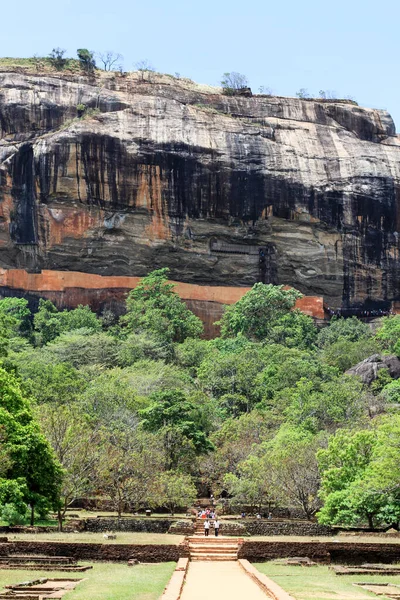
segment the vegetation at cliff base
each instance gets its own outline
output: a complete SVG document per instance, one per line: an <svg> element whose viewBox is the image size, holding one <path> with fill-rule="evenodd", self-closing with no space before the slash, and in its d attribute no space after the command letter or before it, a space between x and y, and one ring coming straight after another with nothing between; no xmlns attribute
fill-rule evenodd
<svg viewBox="0 0 400 600"><path fill-rule="evenodd" d="M173 513L192 504L197 496L212 492L218 500L218 509L267 513L277 507L326 524L398 527L400 519L400 385L383 367L369 387L346 370L373 354L400 355L400 316L382 317L376 333L356 318L333 318L328 326L318 330L312 319L294 308L299 292L279 286L256 284L239 302L227 307L220 321L220 336L212 340L202 339L203 325L178 296L169 281L167 268L150 272L127 297L125 314L119 318L108 311L99 316L83 305L71 310L59 310L48 300L41 300L36 314L32 314L25 299L7 298L0 300L0 519L12 523L44 516L50 511L57 511L60 528L68 506L78 497L107 497L116 513L161 508Z"/></svg>

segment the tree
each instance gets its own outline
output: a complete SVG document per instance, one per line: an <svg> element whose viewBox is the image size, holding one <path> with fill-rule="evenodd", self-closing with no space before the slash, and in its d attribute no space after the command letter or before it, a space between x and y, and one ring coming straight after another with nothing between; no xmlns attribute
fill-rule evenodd
<svg viewBox="0 0 400 600"><path fill-rule="evenodd" d="M3 298L0 302L0 313L7 315L13 319L15 319L15 333L28 338L31 336L32 329L31 316L31 312L28 307L28 301L23 298L10 297L12 298Z"/></svg>
<svg viewBox="0 0 400 600"><path fill-rule="evenodd" d="M136 428L115 431L105 434L105 438L102 444L98 464L96 469L98 485L102 492L108 494L120 519L122 512L128 508L135 511L154 503L156 492L158 476L163 467L163 456L156 437L145 434ZM161 499L157 498L161 505Z"/></svg>
<svg viewBox="0 0 400 600"><path fill-rule="evenodd" d="M339 341L345 340L351 342L365 341L372 338L372 334L371 330L367 324L361 321L354 316L350 318L339 318L333 317L328 326L321 329L318 335L317 345L321 348L335 344Z"/></svg>
<svg viewBox="0 0 400 600"><path fill-rule="evenodd" d="M172 516L175 514L177 508L182 508L186 509L193 504L197 496L197 492L191 477L171 470L158 475L156 486L156 492L153 499L153 503L167 508Z"/></svg>
<svg viewBox="0 0 400 600"><path fill-rule="evenodd" d="M42 344L46 344L57 337L61 332L61 323L58 316L59 312L52 302L41 298L39 301L39 305L38 310L34 316L34 327L39 335L39 342Z"/></svg>
<svg viewBox="0 0 400 600"><path fill-rule="evenodd" d="M115 70L115 67L120 67L120 64L124 57L120 54L110 50L108 50L103 52L99 52L97 55L103 65L104 71L111 71Z"/></svg>
<svg viewBox="0 0 400 600"><path fill-rule="evenodd" d="M61 47L55 47L51 52L49 56L49 60L51 65L57 70L60 71L64 69L68 61L65 57L66 50L59 48Z"/></svg>
<svg viewBox="0 0 400 600"><path fill-rule="evenodd" d="M351 341L344 337L339 337L337 341L325 345L322 350L320 356L322 361L329 365L336 367L342 372L346 371L366 358L379 352L380 348L378 343L374 338L364 337L357 341Z"/></svg>
<svg viewBox="0 0 400 600"><path fill-rule="evenodd" d="M91 330L84 328L64 333L45 347L41 356L45 356L49 362L62 363L66 363L76 368L81 368L86 365L92 365L96 364L101 365L105 368L112 368L118 363L118 343L116 339L104 333L97 333L93 334Z"/></svg>
<svg viewBox="0 0 400 600"><path fill-rule="evenodd" d="M214 448L203 429L201 410L197 403L188 399L181 390L169 390L162 392L156 392L150 396L150 406L140 411L144 430L155 433L159 432L163 439L167 470L177 468L183 452L192 449L195 454L206 453Z"/></svg>
<svg viewBox="0 0 400 600"><path fill-rule="evenodd" d="M248 413L243 414L237 418L221 419L217 429L211 435L211 440L215 447L215 451L201 457L199 461L199 468L204 485L213 490L215 495L219 494L225 489L223 481L227 473L239 474L238 468L262 442L271 437L271 430L274 426L270 418L256 409Z"/></svg>
<svg viewBox="0 0 400 600"><path fill-rule="evenodd" d="M303 88L301 88L297 93L296 91L296 96L300 99L306 99L310 98L310 95L307 89Z"/></svg>
<svg viewBox="0 0 400 600"><path fill-rule="evenodd" d="M145 331L141 333L130 333L120 344L118 354L118 362L123 367L130 366L139 361L145 359L151 359L155 361L167 359L173 352L173 345L157 337L150 332Z"/></svg>
<svg viewBox="0 0 400 600"><path fill-rule="evenodd" d="M282 390L279 400L284 407L284 413L288 420L297 426L301 426L311 432L316 433L320 430L325 429L332 432L339 427L344 426L350 421L354 423L360 420L362 416L366 414L366 400L363 390L363 385L358 379L349 375L343 375L342 377L323 382L316 388L313 382L305 378L300 379L291 390Z"/></svg>
<svg viewBox="0 0 400 600"><path fill-rule="evenodd" d="M138 395L133 385L134 377L128 369L115 368L102 371L89 383L81 399L81 407L94 423L108 427L117 426L121 423L137 422L138 411L147 404L144 399Z"/></svg>
<svg viewBox="0 0 400 600"><path fill-rule="evenodd" d="M87 386L86 378L77 370L70 365L65 363L61 363L49 364L38 359L37 353L29 351L27 360L23 363L17 361L20 376L23 378L25 387L36 400L40 404L47 403L67 404L76 402Z"/></svg>
<svg viewBox="0 0 400 600"><path fill-rule="evenodd" d="M296 300L302 296L298 291L292 288L286 290L281 286L275 286L271 284L266 285L262 283L258 283L238 301L233 305L226 307L220 323L222 337L226 337L236 335L240 333L251 339L259 341L268 338L272 329L280 319L294 307Z"/></svg>
<svg viewBox="0 0 400 600"><path fill-rule="evenodd" d="M93 489L93 473L98 461L98 448L101 441L98 428L93 429L88 425L87 421L81 414L80 407L73 404L67 406L57 403L41 406L39 413L40 422L43 430L47 437L63 470L62 483L60 493L60 502L58 506L58 514L59 530L62 531L62 525L68 508L76 498L81 497Z"/></svg>
<svg viewBox="0 0 400 600"><path fill-rule="evenodd" d="M228 95L234 95L238 91L249 86L248 80L246 76L237 72L225 72L221 80L221 85L224 93Z"/></svg>
<svg viewBox="0 0 400 600"><path fill-rule="evenodd" d="M174 284L169 284L167 278L168 268L154 271L142 279L136 288L129 293L126 304L128 313L121 319L129 331L133 332L150 331L158 338L168 342L182 342L189 337L199 337L203 331L203 325L200 319L193 314L179 297L174 290Z"/></svg>
<svg viewBox="0 0 400 600"><path fill-rule="evenodd" d="M272 475L277 486L279 497L285 502L291 502L290 506L297 506L301 508L308 519L312 519L321 505L318 494L320 483L320 477L316 455L317 450L324 445L326 436L322 435L315 436L304 430L286 424L281 427L276 435L271 441L264 444L265 451L268 456Z"/></svg>
<svg viewBox="0 0 400 600"><path fill-rule="evenodd" d="M94 53L86 49L81 48L77 50L77 54L80 65L83 71L89 74L93 73L96 67L96 61L95 63Z"/></svg>
<svg viewBox="0 0 400 600"><path fill-rule="evenodd" d="M145 75L147 75L149 81L151 80L151 76L154 71L155 73L155 68L152 64L148 59L142 59L138 61L134 65L137 71L139 71L141 80L142 81L146 80L145 79Z"/></svg>
<svg viewBox="0 0 400 600"><path fill-rule="evenodd" d="M33 417L29 402L23 395L20 385L13 375L0 368L0 395L1 399L0 414L0 428L4 437L4 447L10 458L10 465L0 483L0 497L5 488L10 486L9 480L16 481L13 485L21 491L23 501L31 506L31 524L34 525L34 510L36 505L46 504L55 506L58 502L61 479L61 469L46 439L41 432Z"/></svg>
<svg viewBox="0 0 400 600"><path fill-rule="evenodd" d="M400 315L393 315L395 316L384 317L382 320L382 324L376 335L377 338L381 343L384 349L394 353L400 357Z"/></svg>
<svg viewBox="0 0 400 600"><path fill-rule="evenodd" d="M272 328L269 337L272 342L280 344L290 348L296 347L304 350L313 348L318 332L318 331L311 316L306 315L297 309L295 309L280 317Z"/></svg>
<svg viewBox="0 0 400 600"><path fill-rule="evenodd" d="M198 379L205 391L220 399L224 398L228 403L233 400L232 411L227 413L228 416L237 416L243 412L249 412L261 398L261 391L256 382L257 375L264 369L266 361L262 347L252 344L238 352L226 354L213 352L202 362L197 371Z"/></svg>
<svg viewBox="0 0 400 600"><path fill-rule="evenodd" d="M46 344L58 337L63 332L81 329L90 330L90 333L99 332L102 328L102 322L90 308L89 306L78 305L78 307L72 310L67 310L59 311L50 300L40 299L38 310L34 316L34 326L37 333L37 342L40 346Z"/></svg>
<svg viewBox="0 0 400 600"><path fill-rule="evenodd" d="M376 505L362 501L361 494L355 493L364 474L371 461L376 441L376 433L372 430L351 431L343 429L338 431L329 441L328 448L319 450L317 454L321 475L321 487L320 496L324 504L318 515L319 522L326 524L354 524L364 519L368 520L369 525L373 527L373 520L380 507Z"/></svg>
<svg viewBox="0 0 400 600"><path fill-rule="evenodd" d="M238 506L243 509L248 506L253 514L256 510L259 514L266 505L269 512L278 499L276 484L272 477L268 456L259 457L253 455L238 466L238 475L229 472L224 479L224 485L231 498L231 502L234 506Z"/></svg>

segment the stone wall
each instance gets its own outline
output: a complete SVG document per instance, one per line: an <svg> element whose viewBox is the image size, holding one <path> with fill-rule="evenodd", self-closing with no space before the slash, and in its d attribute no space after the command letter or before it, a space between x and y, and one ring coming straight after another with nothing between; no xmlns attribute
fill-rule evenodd
<svg viewBox="0 0 400 600"><path fill-rule="evenodd" d="M335 531L331 528L314 522L302 521L293 521L255 520L253 521L246 521L245 524L247 530L250 535L259 536L278 536L283 535L306 536L334 535Z"/></svg>
<svg viewBox="0 0 400 600"><path fill-rule="evenodd" d="M85 531L94 532L120 531L135 532L160 533L167 533L173 521L166 519L161 519L145 518L139 519L124 518L120 519L116 518L90 518L83 521Z"/></svg>
<svg viewBox="0 0 400 600"><path fill-rule="evenodd" d="M54 271L44 270L39 273L30 273L21 269L0 269L0 296L9 296L26 297L33 311L37 310L39 298L45 298L52 301L58 308L74 308L81 304L89 306L98 313L107 308L118 314L123 314L127 295L140 281L139 277L116 276L107 276L71 271ZM173 281L176 291L189 308L203 321L205 338L213 338L219 334L219 328L213 324L221 318L225 306L237 302L251 287L205 286ZM296 301L296 308L321 322L325 316L322 296L304 296ZM94 508L98 510L112 510L112 502L106 499L80 499L71 506L86 508Z"/></svg>
<svg viewBox="0 0 400 600"><path fill-rule="evenodd" d="M187 556L187 549L185 545L162 544L158 545L145 545L86 543L78 543L58 542L14 541L0 545L0 556L12 554L37 554L51 556L61 556L72 557L77 560L124 561L134 558L142 562L165 562L176 561L181 557Z"/></svg>
<svg viewBox="0 0 400 600"><path fill-rule="evenodd" d="M400 544L389 544L375 543L377 544L342 542L303 542L299 541L293 542L280 541L262 542L245 540L239 549L238 557L247 559L254 562L260 562L280 558L299 556L306 557L325 563L334 562L357 564L364 562L373 562L392 563L400 561Z"/></svg>

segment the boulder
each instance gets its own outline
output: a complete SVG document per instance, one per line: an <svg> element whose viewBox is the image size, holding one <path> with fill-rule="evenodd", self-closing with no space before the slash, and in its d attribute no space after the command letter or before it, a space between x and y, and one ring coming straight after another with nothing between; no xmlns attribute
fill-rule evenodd
<svg viewBox="0 0 400 600"><path fill-rule="evenodd" d="M381 369L387 369L390 375L394 379L398 379L400 376L400 361L396 356L392 355L385 356L384 355L375 354L365 359L350 369L346 371L347 374L359 376L364 384L369 385L378 377L378 374Z"/></svg>

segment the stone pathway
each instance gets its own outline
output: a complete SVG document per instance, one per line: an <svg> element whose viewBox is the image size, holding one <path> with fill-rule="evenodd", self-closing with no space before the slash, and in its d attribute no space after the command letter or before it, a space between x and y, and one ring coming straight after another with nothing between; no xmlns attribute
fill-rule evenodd
<svg viewBox="0 0 400 600"><path fill-rule="evenodd" d="M200 562L190 563L186 579L181 597L181 600L222 600L226 598L230 600L266 600L267 596L262 591L241 568L236 561L212 562Z"/></svg>

